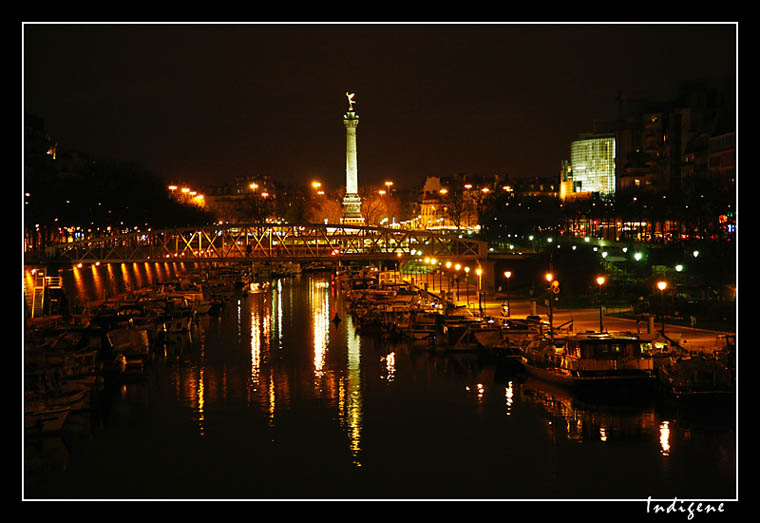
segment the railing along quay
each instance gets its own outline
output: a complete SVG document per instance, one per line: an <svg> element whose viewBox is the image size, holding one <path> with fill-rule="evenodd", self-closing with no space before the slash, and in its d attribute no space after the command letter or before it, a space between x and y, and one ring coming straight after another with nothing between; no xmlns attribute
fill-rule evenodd
<svg viewBox="0 0 760 523"><path fill-rule="evenodd" d="M433 232L376 227L321 224L228 224L202 227L164 229L145 232L133 232L47 246L44 251L29 254L37 259L65 263L109 263L177 260L215 262L254 260L287 260L302 261L331 259L352 260L375 260L422 256L479 260L488 258L487 242Z"/></svg>

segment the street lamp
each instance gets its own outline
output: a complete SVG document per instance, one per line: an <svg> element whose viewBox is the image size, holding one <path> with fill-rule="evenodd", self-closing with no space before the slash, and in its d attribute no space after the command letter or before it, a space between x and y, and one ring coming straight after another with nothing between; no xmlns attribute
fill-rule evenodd
<svg viewBox="0 0 760 523"><path fill-rule="evenodd" d="M552 273L546 273L545 277L550 286L547 289L548 293L549 305L549 314L550 332L550 336L553 342L553 306L552 304L553 300L552 293L555 292L554 289L558 284L558 282L555 283L554 277Z"/></svg>
<svg viewBox="0 0 760 523"><path fill-rule="evenodd" d="M660 291L660 313L661 315L662 329L664 333L664 297L663 295L664 291L667 287L667 282L662 281L657 282L657 287Z"/></svg>
<svg viewBox="0 0 760 523"><path fill-rule="evenodd" d="M454 266L456 272L455 276L456 284L456 294L457 300L458 302L460 296L459 287L459 272L461 269L461 265L457 263Z"/></svg>
<svg viewBox="0 0 760 523"><path fill-rule="evenodd" d="M599 312L600 328L600 332L604 332L603 324L602 291L602 287L606 281L604 276L600 276L596 278L596 282L599 287Z"/></svg>
<svg viewBox="0 0 760 523"><path fill-rule="evenodd" d="M476 269L476 273L478 277L478 299L480 315L482 316L483 314L482 297L482 269L483 268L479 267Z"/></svg>
<svg viewBox="0 0 760 523"><path fill-rule="evenodd" d="M509 283L512 275L511 271L505 271L504 273L504 277L505 277L507 281L506 292L506 315L509 319L510 315L510 301L509 292Z"/></svg>
<svg viewBox="0 0 760 523"><path fill-rule="evenodd" d="M469 276L470 268L465 266L464 271L465 269L466 279L466 300L467 306L469 309Z"/></svg>

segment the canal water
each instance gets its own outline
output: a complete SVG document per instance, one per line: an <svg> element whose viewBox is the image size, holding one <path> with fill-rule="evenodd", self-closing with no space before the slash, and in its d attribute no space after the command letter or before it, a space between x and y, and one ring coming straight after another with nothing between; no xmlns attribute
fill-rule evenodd
<svg viewBox="0 0 760 523"><path fill-rule="evenodd" d="M70 415L60 436L24 439L24 499L471 499L562 500L737 499L736 408L732 405L701 405L693 408L656 401L617 404L579 398L526 377L519 370L473 354L442 354L404 343L390 343L358 333L328 273L304 274L274 281L270 291L230 300L218 316L202 316L189 334L170 339L157 353L143 378L103 385L93 410ZM91 299L93 286L80 280L72 294Z"/></svg>

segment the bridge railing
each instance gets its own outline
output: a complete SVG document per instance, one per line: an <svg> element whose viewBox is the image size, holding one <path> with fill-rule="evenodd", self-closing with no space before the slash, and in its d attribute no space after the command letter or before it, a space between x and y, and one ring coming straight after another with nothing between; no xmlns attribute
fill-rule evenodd
<svg viewBox="0 0 760 523"><path fill-rule="evenodd" d="M487 242L434 232L364 226L320 224L226 224L194 228L179 228L129 233L77 241L59 245L47 250L47 257L73 263L158 261L170 259L188 261L279 260L364 259L390 259L394 257L433 256L440 258L483 259L487 257Z"/></svg>

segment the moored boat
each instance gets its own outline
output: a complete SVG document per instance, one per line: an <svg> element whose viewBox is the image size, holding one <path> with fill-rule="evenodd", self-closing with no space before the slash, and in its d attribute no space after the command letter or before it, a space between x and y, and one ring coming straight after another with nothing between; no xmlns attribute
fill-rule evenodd
<svg viewBox="0 0 760 523"><path fill-rule="evenodd" d="M41 402L30 403L25 405L24 424L25 434L30 435L45 435L58 433L62 430L71 410L68 406L58 407L50 407Z"/></svg>
<svg viewBox="0 0 760 523"><path fill-rule="evenodd" d="M660 352L654 360L655 372L659 386L665 393L678 400L693 399L731 399L735 397L736 390L735 369L735 335L719 337L715 344L722 343L713 352L697 351L688 351L677 345L672 350Z"/></svg>
<svg viewBox="0 0 760 523"><path fill-rule="evenodd" d="M528 373L543 380L573 387L588 385L604 385L620 383L652 385L654 381L652 352L653 348L653 336L633 333L618 333L594 332L550 337L545 335L539 335L522 348L521 362Z"/></svg>

